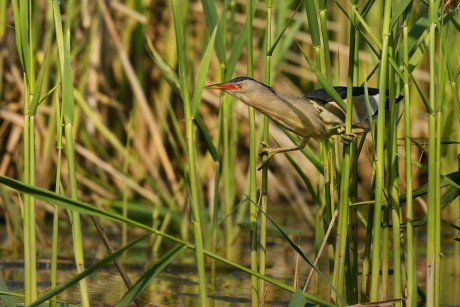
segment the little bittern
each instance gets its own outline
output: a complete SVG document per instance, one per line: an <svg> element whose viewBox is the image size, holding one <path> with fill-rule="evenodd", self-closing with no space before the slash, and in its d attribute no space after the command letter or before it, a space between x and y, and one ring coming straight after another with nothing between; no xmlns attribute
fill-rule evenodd
<svg viewBox="0 0 460 307"><path fill-rule="evenodd" d="M227 82L208 86L205 88L221 90L233 96L262 113L281 126L302 137L300 145L293 147L270 149L267 144L261 144L265 147L260 155L267 155L267 160L277 153L298 150L304 148L310 138L319 139L342 133L345 120L345 113L324 89L317 89L302 97L297 97L277 94L275 90L268 86L249 77L237 77ZM353 103L352 126L363 130L369 129L369 118L377 113L379 98L379 90L374 88L353 87ZM346 104L347 92L347 87L333 87ZM366 89L368 94L368 102L366 102L365 95ZM402 95L395 100L402 100Z"/></svg>

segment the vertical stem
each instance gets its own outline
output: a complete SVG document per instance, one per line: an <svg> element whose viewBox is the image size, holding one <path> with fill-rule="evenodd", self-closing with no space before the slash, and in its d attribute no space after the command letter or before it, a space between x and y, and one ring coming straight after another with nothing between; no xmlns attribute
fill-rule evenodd
<svg viewBox="0 0 460 307"><path fill-rule="evenodd" d="M36 261L35 220L35 205L34 198L31 197L29 216L30 226L29 230L31 249L30 258L31 259L27 260L31 262L30 278L33 283L31 286L31 297L37 299L37 294L36 279L37 281ZM29 149L29 166L30 178L29 185L35 186L35 127L35 115L30 115L29 118Z"/></svg>
<svg viewBox="0 0 460 307"><path fill-rule="evenodd" d="M332 149L330 139L324 139L322 142L323 161L324 171L324 200L322 206L324 230L326 232L332 219L332 216L335 209L333 202L334 184L334 179L332 170L334 170L331 151ZM318 0L318 6L320 23L321 35L323 47L323 55L325 66L326 76L328 80L332 80L331 56L330 52L328 35L327 20L327 9L326 0ZM329 270L332 277L333 274L334 245L330 243L328 244L329 264Z"/></svg>
<svg viewBox="0 0 460 307"><path fill-rule="evenodd" d="M36 279L36 256L35 233L35 221L34 198L24 193L24 277L25 305L27 305L37 299ZM34 184L34 131L34 123L33 116L28 115L28 107L25 107L24 126L24 183L32 185ZM29 104L27 97L24 103L25 106Z"/></svg>
<svg viewBox="0 0 460 307"><path fill-rule="evenodd" d="M399 200L399 193L400 177L398 165L397 134L397 125L399 118L399 106L395 102L395 96L396 82L389 81L389 101L390 115L389 134L390 138L389 161L390 163L389 167L390 175L389 186L391 202L389 207L392 224L393 252L393 298L398 299L403 297L402 288L401 246L402 244L400 226L401 220L401 210ZM395 52L392 46L389 56L393 57ZM395 75L394 70L390 67L389 71L391 76ZM402 306L399 302L395 306ZM390 78L390 80L395 80L396 78Z"/></svg>
<svg viewBox="0 0 460 307"><path fill-rule="evenodd" d="M322 141L322 145L324 176L324 198L322 211L323 215L324 232L326 233L327 229L332 221L333 212L335 211L332 200L333 190L333 185L332 166L333 164L331 152L331 142L328 138ZM328 239L329 272L332 277L334 267L333 263L334 253L334 246L331 242L333 241Z"/></svg>
<svg viewBox="0 0 460 307"><path fill-rule="evenodd" d="M54 207L53 218L52 251L51 257L50 280L50 288L53 289L57 286L57 260L58 252L57 254L58 246L58 234L59 226L58 228L59 220L59 207L56 206ZM56 307L56 296L49 300L50 302L49 307ZM58 154L58 160L60 160L60 154ZM58 185L56 185L56 189L58 189Z"/></svg>
<svg viewBox="0 0 460 307"><path fill-rule="evenodd" d="M374 164L375 170L375 202L374 207L372 245L371 262L371 273L370 302L378 301L379 287L380 266L381 246L381 234L382 212L382 208L384 184L384 155L385 133L385 112L378 112L376 147L376 151ZM384 2L384 17L382 31L382 44L381 59L379 75L379 97L386 97L386 85L388 61L388 54L390 33L391 1ZM385 110L386 99L380 99L378 109Z"/></svg>
<svg viewBox="0 0 460 307"><path fill-rule="evenodd" d="M435 65L438 63L444 63L443 57L447 55L441 51L438 59L432 59L430 58L430 75L439 76L432 89L430 83L430 99L433 99L433 103L435 107L436 133L434 140L436 149L435 156L435 192L436 190L435 199L435 242L435 288L434 303L437 307L440 302L441 269L441 186L441 156L442 122L442 105L443 95L439 94L436 96L435 84L441 88L445 87L447 74L442 64ZM433 28L434 36L438 30L440 34L440 41L444 41L443 24L444 20L441 20L439 29ZM433 46L429 54L436 54L436 39L433 37ZM434 26L437 27L436 20L437 22L436 10L434 10L432 18ZM432 73L431 69L435 70L437 67L440 71ZM434 80L430 80L431 83ZM433 60L433 65L431 62Z"/></svg>
<svg viewBox="0 0 460 307"><path fill-rule="evenodd" d="M32 19L33 7L31 1L24 1L14 0L12 2L15 24L17 52L22 64L24 85L23 89L24 105L24 123L23 136L24 150L23 154L24 160L24 182L30 185L34 185L35 171L34 119L34 114L31 114L30 108L30 104L33 99L35 84L35 74L33 62L34 56L33 52L34 50L32 31ZM24 235L24 283L25 305L29 304L37 299L36 278L36 258L34 198L24 193L23 198L24 209L23 213Z"/></svg>
<svg viewBox="0 0 460 307"><path fill-rule="evenodd" d="M133 118L131 113L130 115L127 130L127 138L125 148L127 154L124 156L123 165L123 173L128 175L129 169L129 159L128 157L130 149L130 143L132 142L133 132L134 134L133 127ZM125 184L122 187L122 213L123 217L128 218L128 189ZM122 225L121 245L124 246L128 244L128 226L125 222Z"/></svg>
<svg viewBox="0 0 460 307"><path fill-rule="evenodd" d="M354 304L359 302L358 287L358 207L354 205L349 211L350 238L348 239L349 253L349 260L350 264L347 270L347 293L348 303ZM354 52L353 57L353 61L349 60L349 65L353 65L353 70L349 71L348 84L348 89L352 86L356 86L359 78L359 67L360 61L354 59L359 59L359 52L360 38L356 30L350 42L354 41L354 48L349 50ZM356 175L358 172L356 163L353 170L351 165L349 165L350 173L347 175L351 177L349 191L349 199L353 202L357 201L358 189L358 180ZM354 138L352 143L350 145L350 159L358 159L360 153L357 148L357 138ZM353 96L351 92L347 92L347 96L351 94L348 98ZM364 134L361 138L365 138ZM357 5L354 6L357 10Z"/></svg>
<svg viewBox="0 0 460 307"><path fill-rule="evenodd" d="M460 244L455 244L454 247L453 257L454 261L454 266L453 271L454 276L460 276ZM452 216L459 216L460 214L460 200L458 197L454 203L454 206L451 208ZM459 145L457 145L457 152L460 152L460 133L457 133L457 141ZM460 171L460 154L458 154L457 157L457 170ZM459 287L460 285L460 278L456 278L456 282L453 287ZM456 235L458 237L460 232L459 230L457 230ZM456 107L460 107L459 103ZM457 124L457 130L458 128L458 122Z"/></svg>
<svg viewBox="0 0 460 307"><path fill-rule="evenodd" d="M348 232L350 185L349 179L352 149L352 144L348 143L343 145L343 155L341 167L339 216L337 234L337 242L338 246L336 254L336 268L334 269L335 275L335 284L340 294L346 295L345 269L348 245L347 230ZM350 30L350 39L349 44L350 50L349 55L347 85L348 86L347 95L347 106L345 122L345 133L350 135L352 131L352 110L353 106L352 101L352 89L354 81L354 57L356 45L355 41L356 37L356 17L353 8L350 14L349 32ZM353 1L352 6L356 7L357 1Z"/></svg>
<svg viewBox="0 0 460 307"><path fill-rule="evenodd" d="M253 108L249 106L248 108L249 126L249 142L250 146L249 159L249 164L250 184L249 188L250 206L250 231L251 253L251 269L254 271L258 271L257 254L257 220L258 208L253 204L257 203L256 176L256 167L257 147L255 121L255 113ZM247 20L246 24L247 50L247 74L250 78L253 76L253 58L252 27L253 5L253 0L246 0L246 14ZM259 294L258 281L257 277L251 275L252 306L258 306L258 298Z"/></svg>
<svg viewBox="0 0 460 307"><path fill-rule="evenodd" d="M260 240L259 263L259 273L265 276L266 270L266 241L267 219L266 215L268 212L267 200L268 180L268 168L266 163L262 170L261 202L261 211L265 213L260 215ZM267 10L266 25L266 44L265 48L266 52L265 61L265 84L271 85L271 54L267 54L271 48L272 34L272 0L267 0L266 3ZM269 121L267 117L263 115L263 141L268 144L269 134ZM261 278L259 281L259 303L263 304L265 291L265 281ZM263 163L267 160L265 155Z"/></svg>
<svg viewBox="0 0 460 307"><path fill-rule="evenodd" d="M232 133L231 129L232 117L232 104L228 95L224 95L221 102L222 108L222 117L223 153L223 186L225 187L223 209L223 216L227 216L224 221L225 244L226 256L230 259L234 259L235 257L234 249L232 247L234 228L234 222L231 216L235 196L234 183L234 151L232 147Z"/></svg>
<svg viewBox="0 0 460 307"><path fill-rule="evenodd" d="M196 251L196 256L199 284L200 306L207 306L206 283L203 249L203 242L199 195L198 186L198 181L196 169L196 145L193 128L193 119L191 113L191 107L186 72L186 64L184 52L185 46L183 42L181 22L178 10L178 0L171 0L171 7L172 5L177 50L179 66L179 73L181 90L184 107L187 148L188 172L190 184L190 193L191 197L189 201L192 209L192 221L194 232Z"/></svg>
<svg viewBox="0 0 460 307"><path fill-rule="evenodd" d="M382 249L381 260L381 300L388 300L389 282L389 248ZM382 242L382 246L390 246L389 237L389 226L390 222L389 215L389 208L388 204L384 204L382 208L383 217Z"/></svg>
<svg viewBox="0 0 460 307"><path fill-rule="evenodd" d="M326 76L328 80L332 80L332 74L330 54L328 35L327 20L327 9L326 0L319 0L318 2L319 10L320 22L322 37L323 50L326 73Z"/></svg>
<svg viewBox="0 0 460 307"><path fill-rule="evenodd" d="M440 269L439 264L439 250L438 245L440 240L439 223L439 215L440 211L439 194L437 190L438 185L436 176L439 176L438 145L439 140L437 137L438 116L436 102L436 63L435 54L436 50L435 46L436 42L436 21L437 1L431 0L429 3L429 19L430 23L429 36L429 59L430 71L429 98L428 131L429 135L428 152L428 196L427 229L427 275L426 279L427 289L427 306L438 306L439 304L437 276Z"/></svg>
<svg viewBox="0 0 460 307"><path fill-rule="evenodd" d="M361 301L368 301L369 295L368 290L370 270L370 266L372 238L373 221L372 217L374 216L375 209L374 205L369 208L368 215L369 217L366 229L366 233L364 250L363 257L362 273L361 288Z"/></svg>
<svg viewBox="0 0 460 307"><path fill-rule="evenodd" d="M66 142L66 151L68 163L68 167L70 188L70 197L75 200L78 198L77 193L76 167L75 162L75 154L73 145L74 143L72 130L73 124L67 123L64 127ZM84 263L83 248L80 217L79 213L75 211L70 211L71 224L74 248L74 254L76 269L78 273L84 272ZM88 290L86 280L83 279L79 281L81 300L82 306L90 306L88 294Z"/></svg>
<svg viewBox="0 0 460 307"><path fill-rule="evenodd" d="M409 48L408 50L409 31L407 23L408 17L404 18L403 35L403 43L404 76L404 109L406 110L404 113L405 139L405 151L406 197L406 217L407 221L406 236L406 256L407 278L407 290L406 305L411 306L415 305L417 292L416 285L416 276L414 243L413 224L413 197L411 151L411 118L409 78Z"/></svg>
<svg viewBox="0 0 460 307"><path fill-rule="evenodd" d="M55 205L53 215L53 225L52 244L51 265L50 276L51 290L57 286L57 272L58 250L58 242L59 220L59 207ZM55 192L57 194L61 194L61 172L62 150L62 129L57 129L57 143L56 145L57 149L56 176L55 183L56 181ZM55 119L57 127L62 127L63 117L60 108L59 98L57 94L55 94L53 100ZM50 307L56 307L56 297L53 297L50 301Z"/></svg>

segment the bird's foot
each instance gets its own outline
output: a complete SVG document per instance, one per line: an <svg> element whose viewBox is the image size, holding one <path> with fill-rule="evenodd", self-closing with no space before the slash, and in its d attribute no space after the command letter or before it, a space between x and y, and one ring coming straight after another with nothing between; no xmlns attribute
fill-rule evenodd
<svg viewBox="0 0 460 307"><path fill-rule="evenodd" d="M347 133L343 133L341 134L340 135L341 139L340 139L342 143L346 144L350 144L353 140L353 139L357 137L358 136L354 133L353 133L345 134Z"/></svg>
<svg viewBox="0 0 460 307"><path fill-rule="evenodd" d="M345 133L346 129L344 125L342 123L340 126L334 127L331 129L336 129L336 133L340 135Z"/></svg>
<svg viewBox="0 0 460 307"><path fill-rule="evenodd" d="M263 158L266 157L264 161L261 166L257 167L259 171L266 166L269 160L273 157L276 152L273 151L267 143L263 142L260 143L263 148L262 149L259 153L259 157Z"/></svg>

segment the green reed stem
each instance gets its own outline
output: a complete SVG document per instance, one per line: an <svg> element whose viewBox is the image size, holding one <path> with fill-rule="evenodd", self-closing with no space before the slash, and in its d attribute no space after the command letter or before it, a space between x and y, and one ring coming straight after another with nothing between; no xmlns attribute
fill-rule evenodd
<svg viewBox="0 0 460 307"><path fill-rule="evenodd" d="M67 122L64 127L66 142L66 152L68 163L70 189L71 199L78 200L77 191L76 169L73 133L73 125ZM71 211L70 214L72 229L75 263L77 272L80 273L84 271L84 259L80 217L79 213L75 211ZM84 279L79 282L80 288L81 302L82 306L90 306L87 285Z"/></svg>
<svg viewBox="0 0 460 307"><path fill-rule="evenodd" d="M406 301L409 306L414 306L416 302L417 291L416 286L415 253L413 225L413 221L414 217L412 193L413 188L412 181L411 144L411 121L410 94L409 57L408 42L409 40L408 17L404 18L403 33L403 60L405 69L404 70L404 115L405 137L405 170L406 178L405 182L406 186L406 218L407 222L406 235L406 252L407 286L407 292Z"/></svg>
<svg viewBox="0 0 460 307"><path fill-rule="evenodd" d="M402 273L402 264L401 262L402 256L401 252L402 248L402 241L400 225L401 225L401 209L399 200L400 190L399 192L400 181L400 177L398 165L398 143L397 126L399 118L399 104L395 104L395 96L396 88L399 88L396 83L390 80L397 80L396 74L394 72L392 66L389 66L390 76L395 76L394 78L389 80L389 98L390 120L389 125L390 147L388 160L390 161L389 168L389 188L391 201L389 206L392 229L392 236L393 240L392 244L393 248L393 298L398 299L403 297L402 286L402 282L403 278ZM395 51L392 46L390 53L390 57L394 57ZM395 306L402 306L399 301Z"/></svg>
<svg viewBox="0 0 460 307"><path fill-rule="evenodd" d="M382 249L381 262L381 296L382 300L388 299L389 283L389 249L384 248L386 249ZM389 235L389 226L390 222L389 209L388 204L384 204L382 208L383 217L382 242L382 246L390 246ZM385 154L389 152L386 149Z"/></svg>
<svg viewBox="0 0 460 307"><path fill-rule="evenodd" d="M24 127L23 131L24 157L24 182L33 186L35 175L35 167L34 120L35 110L30 110L30 105L33 100L35 85L35 72L33 62L33 42L32 7L31 1L24 1L12 0L15 27L16 43L17 52L23 68L24 84ZM29 304L37 298L36 259L35 232L35 205L34 198L24 193L23 198L24 209L23 213L24 233L24 301L25 305ZM3 8L6 5L2 4ZM7 13L4 10L3 14Z"/></svg>
<svg viewBox="0 0 460 307"><path fill-rule="evenodd" d="M350 170L352 150L352 144L347 143L343 145L343 154L341 168L339 208L339 212L336 245L338 246L335 256L336 261L334 271L334 284L337 288L340 294L345 296L347 283L345 280L345 269L348 245L348 239L347 237L349 218L350 184ZM351 11L349 26L350 35L349 46L349 55L347 85L347 101L349 102L346 106L345 131L346 135L350 135L352 131L352 102L352 88L354 83L355 61L354 57L356 45L356 19L354 10ZM357 5L357 1L352 1L353 8Z"/></svg>
<svg viewBox="0 0 460 307"><path fill-rule="evenodd" d="M52 6L55 23L56 39L58 52L62 94L62 108L64 125L64 129L66 140L66 151L67 157L71 198L76 200L78 197L77 192L76 167L73 134L74 114L74 104L73 87L70 57L70 32L68 27L65 36L63 32L60 9L58 1L53 1ZM74 253L76 269L80 274L84 269L84 261L82 237L81 232L80 215L76 211L71 211L70 215L72 230ZM81 299L82 306L90 306L88 292L88 287L84 279L79 282Z"/></svg>
<svg viewBox="0 0 460 307"><path fill-rule="evenodd" d="M429 3L429 58L430 72L429 95L429 104L430 108L428 116L428 189L427 234L427 274L426 278L427 306L439 306L439 301L436 278L437 272L440 268L438 259L439 255L439 251L437 247L437 243L440 239L440 233L438 232L439 216L439 193L437 190L437 177L439 173L438 163L437 138L437 120L436 93L436 41L437 1L431 0Z"/></svg>
<svg viewBox="0 0 460 307"><path fill-rule="evenodd" d="M265 59L265 74L264 83L271 86L271 59L272 55L268 51L271 50L272 38L272 0L267 0L266 3L267 14L266 19L265 48L266 52ZM265 214L260 215L260 231L259 254L259 273L265 276L266 270L266 259L267 229L267 218ZM266 213L268 209L267 203L268 183L268 167L266 163L262 170L261 201L260 206L261 206L260 210ZM263 115L263 141L268 145L269 137L269 118ZM260 278L258 287L259 293L259 304L264 304L265 288L265 281ZM265 163L267 157L265 156L262 163Z"/></svg>
<svg viewBox="0 0 460 307"><path fill-rule="evenodd" d="M374 163L375 171L375 198L373 222L372 247L371 258L370 302L378 301L379 293L380 259L381 256L382 208L384 185L384 162L385 156L384 152L385 136L385 112L378 112L377 132L376 143L376 150ZM384 14L382 32L382 47L379 77L379 97L386 97L387 72L388 62L388 53L390 38L391 0L384 3ZM380 99L378 109L385 110L386 99Z"/></svg>
<svg viewBox="0 0 460 307"><path fill-rule="evenodd" d="M257 247L257 222L258 208L252 204L257 203L256 170L257 172L257 154L258 146L256 137L255 112L252 107L248 106L249 130L249 142L250 146L249 157L249 171L250 183L249 188L250 220L250 231L251 253L251 269L254 271L258 271ZM253 4L253 0L246 0L246 29L247 65L247 75L252 78L253 75L253 57L252 28ZM251 298L252 306L255 307L259 305L258 298L259 295L258 280L256 276L251 276Z"/></svg>
<svg viewBox="0 0 460 307"><path fill-rule="evenodd" d="M355 206L349 209L349 239L347 239L349 248L348 249L348 262L346 274L346 284L347 302L351 304L359 303L358 284L358 231L358 207ZM349 71L349 76L348 80L351 81L351 86L358 86L360 62L359 60L358 62L360 49L360 32L358 31L356 25L354 36L354 48L349 50L353 52L353 63L350 59L349 63L353 68L352 72ZM350 176L349 201L355 201L358 196L358 179L356 175L352 175L358 173L357 164L350 164L350 166L348 175ZM350 163L356 158L358 160L359 153L357 147L357 138L354 138L350 146ZM354 24L358 25L357 15L356 13L355 16ZM349 90L350 87L350 82L347 84ZM357 5L352 8L357 9ZM365 135L360 137L362 138L366 136Z"/></svg>
<svg viewBox="0 0 460 307"><path fill-rule="evenodd" d="M23 98L24 108L24 119L23 138L24 150L23 154L24 160L24 168L23 179L26 184L34 185L35 181L35 143L34 138L35 128L34 119L36 108L31 108L31 103L38 100L34 99L34 95L39 95L39 93L35 93L35 74L33 58L34 42L33 38L32 11L33 7L31 1L22 1L12 0L15 26L16 44L18 54L22 65L24 78ZM34 198L24 193L23 197L24 213L23 211L24 242L24 283L25 305L29 304L37 298L36 277L36 253L35 230L35 205Z"/></svg>
<svg viewBox="0 0 460 307"><path fill-rule="evenodd" d="M324 199L322 208L323 216L324 232L326 232L332 219L333 214L335 210L335 206L333 202L334 189L333 164L331 150L332 150L330 138L322 141L324 180ZM327 24L327 5L325 0L319 0L318 3L321 35L323 47L323 56L325 65L326 77L329 80L333 80L332 74L331 55L329 45L329 38ZM330 275L332 276L334 267L333 265L334 251L334 245L331 243L328 244L329 264Z"/></svg>
<svg viewBox="0 0 460 307"><path fill-rule="evenodd" d="M219 127L221 131L219 131L219 144L222 144L223 151L221 164L222 170L222 184L224 188L222 204L222 210L221 215L227 217L223 220L225 248L225 254L228 259L235 259L237 252L233 246L236 229L234 221L231 214L234 208L235 198L235 186L234 169L236 161L236 148L234 140L233 115L234 104L230 96L221 93L220 110ZM222 35L222 39L217 38L218 43L221 41L222 50L222 54L220 54L218 45L216 47L216 53L220 61L220 81L224 83L226 76L226 62L224 50L227 44L227 23L224 22L222 32L226 35ZM218 182L219 178L216 174L216 187L218 187ZM225 17L226 13L225 9L221 14ZM218 211L213 215L218 218ZM232 23L234 18L232 11ZM219 222L215 219L214 223Z"/></svg>
<svg viewBox="0 0 460 307"><path fill-rule="evenodd" d="M372 241L372 237L373 221L372 217L374 216L375 208L374 206L370 206L368 210L368 214L369 218L366 227L366 233L364 245L364 250L362 258L362 267L361 282L361 286L360 297L362 302L368 301L369 294L367 290L368 284L369 286L370 276L371 251Z"/></svg>
<svg viewBox="0 0 460 307"><path fill-rule="evenodd" d="M332 74L331 57L329 45L329 38L327 24L327 7L326 0L319 0L318 3L319 11L320 25L323 48L324 59L326 74L326 78L332 81Z"/></svg>
<svg viewBox="0 0 460 307"><path fill-rule="evenodd" d="M55 205L53 215L53 222L52 245L51 264L50 277L51 289L54 289L57 285L57 273L58 255L58 251L59 215L59 207ZM61 194L61 172L62 150L63 149L62 142L62 129L57 129L57 142L56 146L57 150L56 173L55 182L56 180L55 191L56 194ZM57 94L53 96L53 104L55 111L55 120L57 124L57 127L62 127L63 117L60 108L59 98ZM50 301L50 307L56 307L56 297L53 297Z"/></svg>
<svg viewBox="0 0 460 307"><path fill-rule="evenodd" d="M24 200L24 253L25 293L25 303L26 305L37 298L36 277L36 253L35 230L35 205L34 198L27 195L25 195ZM25 115L24 130L24 152L25 158L24 163L25 173L24 182L33 186L35 182L35 148L34 143L35 117L27 114ZM27 98L24 105L28 104Z"/></svg>
<svg viewBox="0 0 460 307"><path fill-rule="evenodd" d="M442 145L444 122L443 112L442 114L445 97L445 91L447 83L447 71L443 64L445 61L446 53L442 51L442 48L439 48L438 58L434 61L433 68L438 70L435 76L439 77L435 80L438 90L433 94L434 98L436 121L436 136L434 140L436 145L435 181L436 197L435 208L436 212L435 237L435 261L436 265L435 276L435 304L439 305L441 298L440 290L441 280L441 223L442 219L441 212L441 171L443 158L441 145ZM435 34L439 33L438 38L439 42L444 42L447 38L446 31L443 31L445 22L443 16L439 19L435 11L433 18L437 20ZM436 52L436 44L434 50L430 50L430 52ZM438 43L436 39L434 43Z"/></svg>
<svg viewBox="0 0 460 307"><path fill-rule="evenodd" d="M323 54L321 52L321 44L320 33L318 23L318 17L319 13L316 8L314 1L304 1L307 19L309 27L309 31L311 35L311 41L315 56L316 65L317 69L321 71L322 63L321 59ZM320 243L323 239L323 235L328 227L329 223L321 223L320 218L320 214L323 207L328 207L328 205L323 205L319 203L315 203L315 228L314 247L315 253L318 253L320 245ZM327 154L322 156L323 158L323 163L324 167L327 168L328 162L325 158L327 158ZM324 170L325 180L326 181L327 172L328 171ZM329 189L325 188L325 193L328 194L328 190ZM327 200L329 198L327 196L323 199ZM322 143L325 144L324 142L328 142L330 140L326 140ZM324 146L323 146L322 151L326 150Z"/></svg>
<svg viewBox="0 0 460 307"><path fill-rule="evenodd" d="M191 107L186 74L185 46L183 42L181 21L178 9L178 0L171 0L171 4L173 13L174 24L179 67L179 73L181 90L184 107L186 136L188 153L187 153L190 197L190 201L192 212L192 220L194 232L196 251L197 268L198 272L199 286L200 302L201 306L207 306L206 283L203 250L203 242L201 218L198 185L198 179L196 169L196 146L195 137L193 129L193 118L191 112Z"/></svg>
<svg viewBox="0 0 460 307"><path fill-rule="evenodd" d="M234 221L231 217L231 212L233 211L235 198L234 169L235 163L236 149L234 145L233 138L232 124L233 120L232 116L233 112L233 104L231 101L231 97L227 95L223 95L221 101L222 113L221 111L222 119L223 151L223 167L222 176L223 174L224 197L222 215L226 217L224 221L225 246L227 258L231 259L235 259L235 252L233 246L232 248L234 237Z"/></svg>

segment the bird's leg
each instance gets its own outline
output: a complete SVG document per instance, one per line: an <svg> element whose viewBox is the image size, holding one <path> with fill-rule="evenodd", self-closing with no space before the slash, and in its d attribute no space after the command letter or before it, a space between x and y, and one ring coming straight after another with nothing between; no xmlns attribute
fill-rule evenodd
<svg viewBox="0 0 460 307"><path fill-rule="evenodd" d="M278 153L293 151L299 150L303 149L306 145L308 141L309 138L302 138L301 142L296 146L290 147L286 147L274 149L271 149L269 145L265 142L261 142L262 147L264 148L260 151L259 156L262 157L266 156L266 158L262 165L258 168L258 170L262 169L273 156Z"/></svg>

